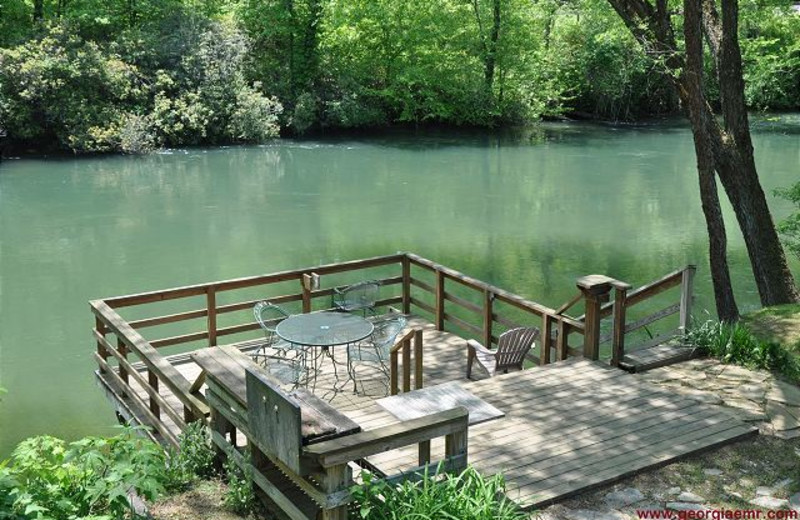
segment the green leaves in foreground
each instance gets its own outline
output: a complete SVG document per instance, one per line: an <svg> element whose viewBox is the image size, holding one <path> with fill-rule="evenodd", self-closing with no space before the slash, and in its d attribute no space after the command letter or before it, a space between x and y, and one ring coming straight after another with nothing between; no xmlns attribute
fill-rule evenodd
<svg viewBox="0 0 800 520"><path fill-rule="evenodd" d="M152 499L163 490L164 455L160 446L137 436L133 429L127 429L122 434L111 438L89 437L71 443L49 436L34 437L20 443L9 460L0 464L0 520L12 519L19 520L123 518L129 511L128 491L133 491L147 499Z"/></svg>
<svg viewBox="0 0 800 520"><path fill-rule="evenodd" d="M436 519L469 520L513 520L526 518L526 514L517 509L516 505L504 497L505 485L502 475L495 475L488 478L484 477L473 468L469 467L458 476L446 475L440 478L429 474L427 470L420 480L415 482L407 481L398 485L390 485L381 480L375 480L369 473L362 473L363 484L355 487L351 490L357 507L358 516L364 520Z"/></svg>

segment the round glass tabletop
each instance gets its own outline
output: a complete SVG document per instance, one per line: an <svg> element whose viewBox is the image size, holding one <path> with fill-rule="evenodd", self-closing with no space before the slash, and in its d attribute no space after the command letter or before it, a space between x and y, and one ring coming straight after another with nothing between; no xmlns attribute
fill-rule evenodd
<svg viewBox="0 0 800 520"><path fill-rule="evenodd" d="M282 339L290 343L309 346L332 346L353 343L361 340L373 333L374 324L359 316L340 312L315 312L313 313L293 315L280 322L276 328L276 334Z"/></svg>

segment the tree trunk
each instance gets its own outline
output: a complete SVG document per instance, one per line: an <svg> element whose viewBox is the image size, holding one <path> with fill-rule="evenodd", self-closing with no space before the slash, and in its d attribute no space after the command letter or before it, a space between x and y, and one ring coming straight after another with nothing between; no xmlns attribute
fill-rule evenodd
<svg viewBox="0 0 800 520"><path fill-rule="evenodd" d="M747 248L762 305L798 302L800 297L787 263L756 171L745 103L740 50L738 42L738 0L722 0L722 19L720 23L714 0L684 0L684 32L686 40L686 60L682 58L677 46L665 0L657 0L655 6L646 0L608 0L635 36L653 55L664 58L667 68L681 72L678 77L671 76L691 123L695 142L704 208L710 240L712 271L716 295L723 296L720 317L734 314L723 288L716 285L730 276L722 275L723 266L718 248L725 243L725 237L716 236L723 228L716 222L719 203L710 194L715 171L733 207ZM704 32L717 67L725 129L718 123L702 89L702 44Z"/></svg>
<svg viewBox="0 0 800 520"><path fill-rule="evenodd" d="M34 6L33 11L33 22L35 23L40 22L43 18L43 0L34 0L33 5Z"/></svg>
<svg viewBox="0 0 800 520"><path fill-rule="evenodd" d="M713 145L708 133L709 124L706 118L713 115L706 111L702 88L703 60L702 33L702 16L699 5L691 0L684 0L684 28L686 55L685 67L680 81L682 86L679 90L687 102L685 103L692 126L698 169L701 201L709 238L709 260L718 318L723 321L731 322L738 320L739 314L732 287L727 260L727 237L715 180Z"/></svg>
<svg viewBox="0 0 800 520"><path fill-rule="evenodd" d="M485 84L487 92L491 92L493 87L496 63L496 56L500 30L501 20L501 0L493 0L493 23L486 51L485 66Z"/></svg>

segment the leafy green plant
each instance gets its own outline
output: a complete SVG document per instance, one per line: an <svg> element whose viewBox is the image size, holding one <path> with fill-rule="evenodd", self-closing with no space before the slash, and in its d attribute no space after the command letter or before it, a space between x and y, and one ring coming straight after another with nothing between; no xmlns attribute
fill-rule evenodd
<svg viewBox="0 0 800 520"><path fill-rule="evenodd" d="M731 324L709 320L694 328L688 332L687 338L690 343L708 355L719 359L724 363L736 364L750 368L759 368L778 372L792 380L800 380L800 362L783 346L774 342L761 341L753 335L748 327L739 322Z"/></svg>
<svg viewBox="0 0 800 520"><path fill-rule="evenodd" d="M204 423L199 421L188 424L179 437L180 448L169 450L166 462L165 485L168 490L174 491L183 490L199 478L205 478L213 476L215 471L214 464L215 453L212 448L208 430Z"/></svg>
<svg viewBox="0 0 800 520"><path fill-rule="evenodd" d="M777 229L784 239L784 243L787 249L800 259L800 211L796 211L778 224ZM795 204L796 207L800 210L800 182L799 182L787 188L775 190L776 195Z"/></svg>
<svg viewBox="0 0 800 520"><path fill-rule="evenodd" d="M0 466L0 518L27 520L94 518L121 518L130 511L128 492L133 491L147 499L154 499L163 489L164 454L159 446L138 436L134 429L127 429L121 434L112 438L89 437L68 444L62 440L48 436L35 437L23 441L13 452L10 460Z"/></svg>
<svg viewBox="0 0 800 520"><path fill-rule="evenodd" d="M486 479L475 468L469 467L458 476L448 475L437 477L426 470L419 481L406 481L399 485L391 485L382 480L375 480L370 473L362 473L362 485L354 486L351 491L360 517L364 520L397 520L409 518L431 519L440 518L467 520L514 520L526 518L525 514L518 509L514 503L504 497L505 485L503 477L499 474Z"/></svg>
<svg viewBox="0 0 800 520"><path fill-rule="evenodd" d="M228 488L224 498L224 506L237 514L246 515L254 511L256 500L252 482L249 475L244 472L234 463L229 458L225 464L224 469L227 478Z"/></svg>

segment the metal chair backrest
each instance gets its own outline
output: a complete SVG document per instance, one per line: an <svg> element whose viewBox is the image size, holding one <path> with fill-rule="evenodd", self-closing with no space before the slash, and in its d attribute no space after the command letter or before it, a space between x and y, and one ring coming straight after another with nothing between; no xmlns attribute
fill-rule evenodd
<svg viewBox="0 0 800 520"><path fill-rule="evenodd" d="M334 296L334 305L338 308L347 312L366 309L372 309L378 300L380 288L380 284L375 281L362 281L339 290Z"/></svg>
<svg viewBox="0 0 800 520"><path fill-rule="evenodd" d="M375 328L370 338L370 340L379 352L387 354L393 345L395 340L402 330L405 328L407 321L404 317L397 317L379 322L375 324Z"/></svg>
<svg viewBox="0 0 800 520"><path fill-rule="evenodd" d="M506 331L499 337L497 350L495 355L497 362L497 372L504 371L509 368L517 368L521 369L526 354L533 348L534 342L537 338L540 332L538 328L532 327L521 327Z"/></svg>
<svg viewBox="0 0 800 520"><path fill-rule="evenodd" d="M254 315L259 324L265 332L268 340L274 339L275 329L278 323L290 315L280 307L267 301L260 301L254 307Z"/></svg>

